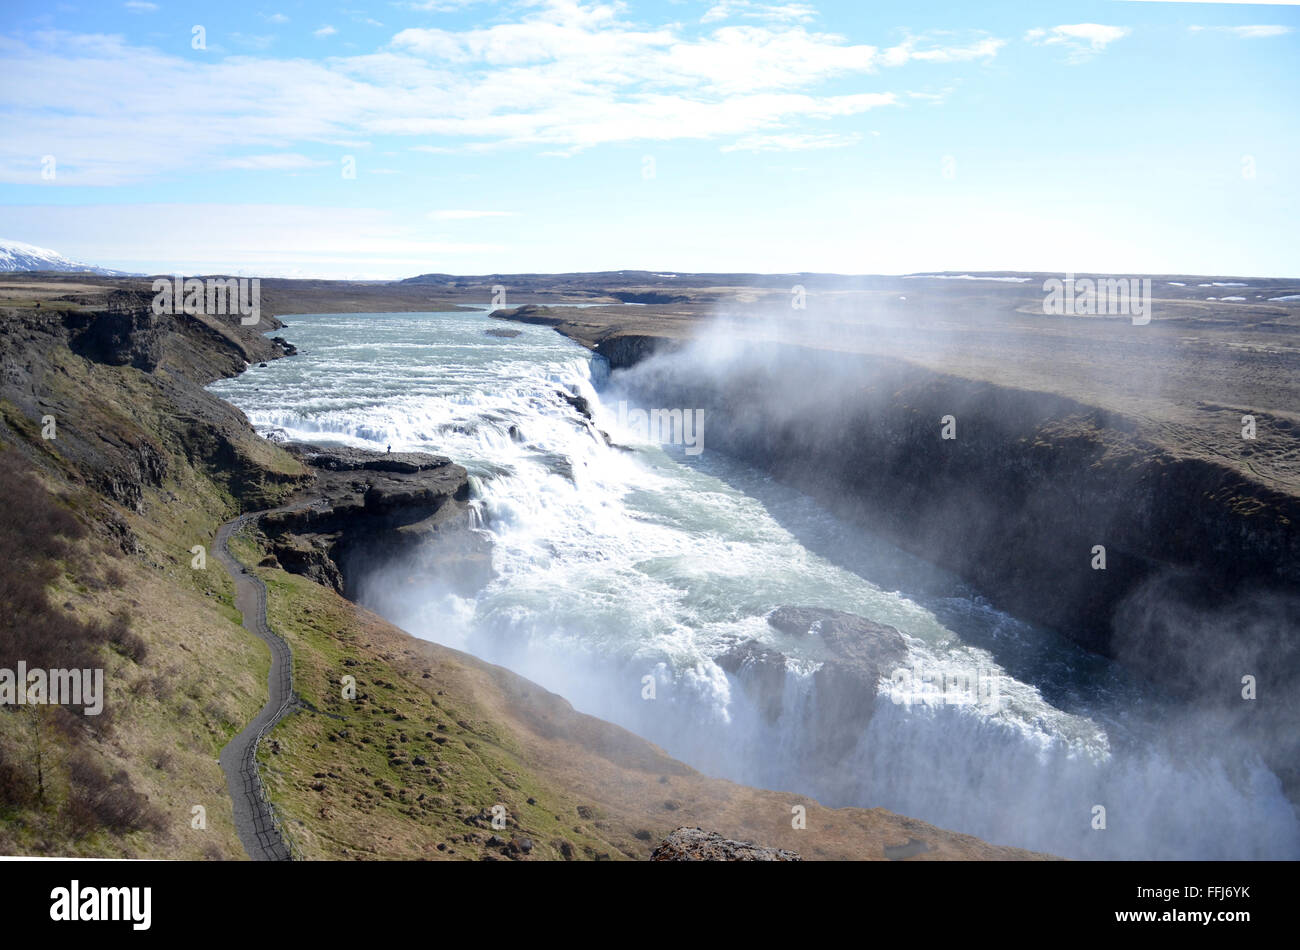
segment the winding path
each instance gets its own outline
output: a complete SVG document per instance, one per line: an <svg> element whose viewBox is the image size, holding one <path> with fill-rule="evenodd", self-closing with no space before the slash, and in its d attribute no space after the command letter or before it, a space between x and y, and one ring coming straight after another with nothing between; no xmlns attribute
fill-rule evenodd
<svg viewBox="0 0 1300 950"><path fill-rule="evenodd" d="M265 584L229 551L229 538L244 526L268 513L303 506L299 504L248 513L222 525L216 534L215 555L235 581L235 607L242 613L244 627L264 641L271 650L271 664L268 678L269 700L250 723L222 749L219 760L233 801L236 830L247 853L253 860L292 860L292 853L267 797L256 764L257 748L263 736L294 709L296 702L293 686L291 649L285 641L270 629L266 615L267 595Z"/></svg>

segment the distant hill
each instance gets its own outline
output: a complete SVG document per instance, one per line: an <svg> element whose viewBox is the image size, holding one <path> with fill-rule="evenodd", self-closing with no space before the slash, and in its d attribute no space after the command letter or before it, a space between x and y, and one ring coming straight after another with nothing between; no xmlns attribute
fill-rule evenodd
<svg viewBox="0 0 1300 950"><path fill-rule="evenodd" d="M788 288L792 282L808 282L853 288L869 287L881 281L890 281L896 278L871 275L850 275L803 273L773 274L741 273L698 273L622 270L614 271L547 274L534 273L477 275L425 274L405 279L402 284L431 285L451 289L462 289L500 284L515 290L534 289L552 291L599 291L613 288L746 287Z"/></svg>
<svg viewBox="0 0 1300 950"><path fill-rule="evenodd" d="M106 276L132 276L127 272L104 268L71 260L53 250L7 239L0 238L0 272L21 272L32 271L85 273Z"/></svg>

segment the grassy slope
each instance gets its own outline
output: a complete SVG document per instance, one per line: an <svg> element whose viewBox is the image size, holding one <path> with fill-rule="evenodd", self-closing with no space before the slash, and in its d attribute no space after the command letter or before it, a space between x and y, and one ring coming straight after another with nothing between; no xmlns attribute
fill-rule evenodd
<svg viewBox="0 0 1300 950"><path fill-rule="evenodd" d="M55 372L46 375L46 399L62 407L61 428L130 441L148 439L164 448L170 474L162 487L146 491L142 513L111 506L138 539L139 553L129 557L93 534L79 543L51 597L77 617L105 619L126 611L148 651L139 665L109 648L102 649L108 709L113 717L112 729L93 744L93 752L109 772L122 771L162 814L163 828L120 835L104 832L79 837L58 818L68 791L63 773L65 748L54 747L53 792L46 805L6 814L0 832L4 853L153 857L240 857L243 853L234 832L225 780L216 762L219 750L264 703L269 654L264 645L244 630L233 606L233 583L214 561L201 571L191 568L191 546L209 546L219 524L238 510L234 498L187 461L180 446L166 444L157 389L139 370L93 365L64 350L51 352ZM61 454L59 439L46 442L11 402L3 408L9 428L47 461L43 480L52 491L71 491L71 506L89 519L99 516L102 500L81 484L81 472ZM21 761L24 744L23 722L14 714L0 715L0 742ZM191 829L191 809L199 804L207 810L207 830Z"/></svg>
<svg viewBox="0 0 1300 950"><path fill-rule="evenodd" d="M535 843L534 855L561 859L565 840L575 856L620 855L619 844L635 855L634 841L615 842L595 828L577 826L579 801L541 779L522 760L522 748L508 727L486 719L458 682L457 663L429 664L429 679L393 662L393 655L376 649L375 631L386 623L307 579L276 570L262 570L268 585L270 624L288 639L295 653L295 688L320 713L300 712L275 731L260 753L272 798L288 818L293 843L309 858L476 858L502 850L486 846L488 838L525 836ZM507 807L507 827L495 832L486 817L469 826L464 819L490 812L497 803ZM341 678L346 673L357 679L356 700L342 699ZM255 564L258 553L246 541L238 555ZM415 655L415 641L406 652Z"/></svg>

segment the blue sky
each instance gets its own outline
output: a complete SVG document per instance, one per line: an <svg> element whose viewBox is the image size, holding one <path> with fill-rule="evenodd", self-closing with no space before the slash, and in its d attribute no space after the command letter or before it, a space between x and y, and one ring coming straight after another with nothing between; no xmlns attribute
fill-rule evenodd
<svg viewBox="0 0 1300 950"><path fill-rule="evenodd" d="M428 272L475 273L615 269L875 273L1000 269L1300 276L1300 122L1300 7L1290 3L1093 2L981 4L724 0L605 3L570 0L388 2L12 3L0 10L0 236L52 248L72 258L134 271L393 278Z"/></svg>

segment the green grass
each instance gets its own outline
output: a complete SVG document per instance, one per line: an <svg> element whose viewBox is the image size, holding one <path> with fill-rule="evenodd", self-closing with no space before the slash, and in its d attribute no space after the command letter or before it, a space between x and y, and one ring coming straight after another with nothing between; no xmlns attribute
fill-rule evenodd
<svg viewBox="0 0 1300 950"><path fill-rule="evenodd" d="M307 857L430 858L477 859L502 849L485 845L490 836L530 838L534 857L563 859L562 842L569 842L572 857L625 856L577 817L575 802L532 775L507 731L482 719L473 707L451 698L442 685L447 671L432 668L428 679L386 661L369 645L354 606L306 579L277 570L258 569L268 588L268 614L272 628L289 642L295 654L295 691L318 712L299 711L275 728L258 751L270 795L287 821L291 836ZM506 807L509 825L501 831L465 823L465 818L487 812L500 803ZM356 677L356 700L343 698L341 680L346 673ZM258 553L241 548L240 558Z"/></svg>

